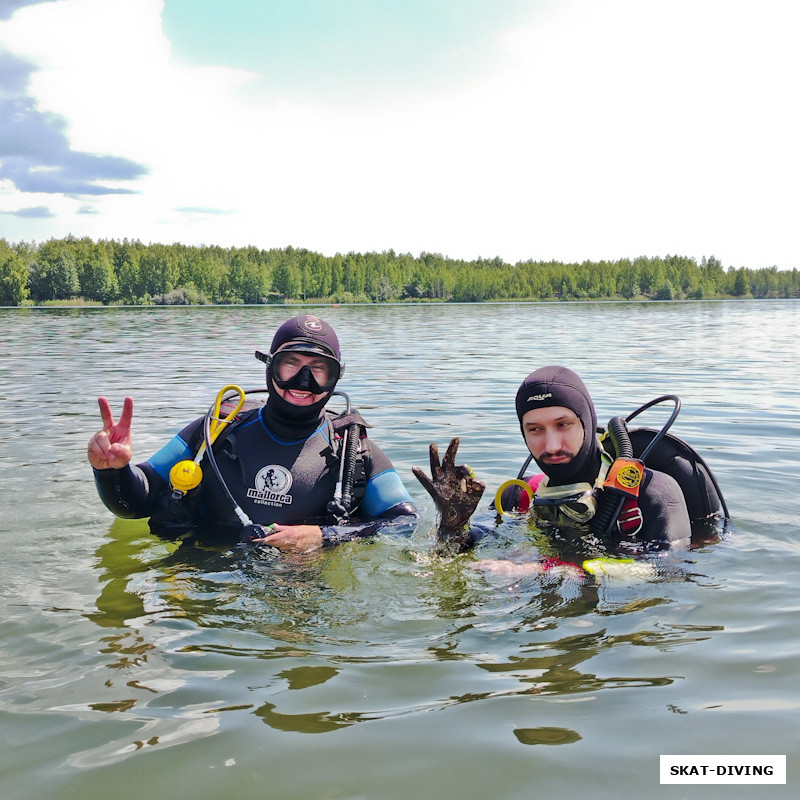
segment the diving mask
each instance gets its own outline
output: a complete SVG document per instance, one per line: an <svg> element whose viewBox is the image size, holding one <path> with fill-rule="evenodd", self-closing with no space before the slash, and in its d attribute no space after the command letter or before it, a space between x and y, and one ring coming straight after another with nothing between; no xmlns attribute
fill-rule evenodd
<svg viewBox="0 0 800 800"><path fill-rule="evenodd" d="M342 366L339 361L323 352L320 348L300 345L294 346L290 345L267 357L257 352L257 357L267 363L269 376L279 388L308 391L316 395L325 394L333 390L342 373Z"/></svg>
<svg viewBox="0 0 800 800"><path fill-rule="evenodd" d="M531 513L541 520L555 523L559 521L560 514L577 523L585 523L591 520L597 509L597 500L592 486L586 483L573 484L553 487L540 485L531 503Z"/></svg>

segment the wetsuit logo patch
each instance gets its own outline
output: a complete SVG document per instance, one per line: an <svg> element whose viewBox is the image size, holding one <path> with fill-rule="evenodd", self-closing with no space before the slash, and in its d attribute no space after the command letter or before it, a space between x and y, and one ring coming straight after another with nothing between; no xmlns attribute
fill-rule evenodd
<svg viewBox="0 0 800 800"><path fill-rule="evenodd" d="M634 488L638 486L641 480L642 474L636 465L628 465L619 470L617 479L621 485L627 488Z"/></svg>
<svg viewBox="0 0 800 800"><path fill-rule="evenodd" d="M292 475L287 469L280 465L273 464L262 468L255 476L255 488L248 489L247 497L258 503L272 505L292 504L292 498L289 494L292 484Z"/></svg>

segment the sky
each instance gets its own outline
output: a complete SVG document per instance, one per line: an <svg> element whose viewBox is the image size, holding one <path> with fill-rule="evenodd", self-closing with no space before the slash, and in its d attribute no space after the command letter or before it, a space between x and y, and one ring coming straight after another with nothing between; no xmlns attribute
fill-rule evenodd
<svg viewBox="0 0 800 800"><path fill-rule="evenodd" d="M670 255L719 258L725 266L800 268L800 47L800 4L793 0L223 0L0 0L0 237L12 243L68 236L203 245L307 248L328 255L353 252L437 253L459 259L591 261Z"/></svg>

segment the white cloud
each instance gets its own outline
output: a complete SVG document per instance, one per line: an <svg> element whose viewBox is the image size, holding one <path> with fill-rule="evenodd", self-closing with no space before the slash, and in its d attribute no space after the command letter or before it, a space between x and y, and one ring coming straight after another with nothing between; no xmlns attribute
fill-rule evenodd
<svg viewBox="0 0 800 800"><path fill-rule="evenodd" d="M164 0L70 0L30 7L17 13L3 32L16 53L31 59L42 68L32 76L30 88L41 110L56 113L69 120L69 139L73 150L119 154L144 163L152 169L151 177L136 183L141 196L134 198L108 198L95 201L112 215L120 213L162 214L182 197L189 201L199 190L207 193L208 175L229 140L229 125L239 114L235 100L228 99L236 88L251 80L253 75L225 68L185 68L171 60L169 43L161 31L160 14ZM92 223L98 229L108 217ZM148 223L131 219L133 227Z"/></svg>
<svg viewBox="0 0 800 800"><path fill-rule="evenodd" d="M480 54L488 66L481 80L447 96L424 96L354 108L313 107L263 93L256 75L222 66L198 68L176 63L161 27L162 0L66 0L21 10L2 30L15 51L43 65L32 86L42 108L67 116L74 149L111 154L148 164L151 175L134 183L141 195L94 198L95 215L74 200L70 216L35 224L58 235L70 232L101 237L268 246L300 245L327 253L352 250L438 251L456 257L591 259L672 253L717 256L732 264L793 266L800 260L792 229L799 210L794 190L800 176L796 146L798 54L792 39L800 11L790 2L586 0L555 4L551 16L506 34L493 52ZM20 200L6 187L2 207L54 204L38 195Z"/></svg>

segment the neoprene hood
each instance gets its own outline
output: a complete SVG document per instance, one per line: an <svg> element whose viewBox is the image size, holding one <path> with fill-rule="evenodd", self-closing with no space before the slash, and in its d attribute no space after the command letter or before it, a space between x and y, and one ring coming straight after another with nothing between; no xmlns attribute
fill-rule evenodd
<svg viewBox="0 0 800 800"><path fill-rule="evenodd" d="M551 485L561 485L574 482L586 481L593 482L599 466L600 448L596 435L597 423L596 411L587 389L580 377L570 369L560 366L547 366L539 369L527 376L518 389L516 396L516 408L521 430L523 415L533 409L558 406L570 409L579 417L584 430L584 439L581 448L572 460L566 464L550 465L537 463L542 471L547 474Z"/></svg>

